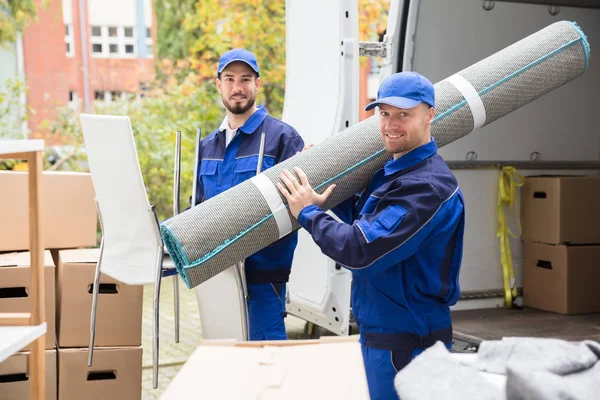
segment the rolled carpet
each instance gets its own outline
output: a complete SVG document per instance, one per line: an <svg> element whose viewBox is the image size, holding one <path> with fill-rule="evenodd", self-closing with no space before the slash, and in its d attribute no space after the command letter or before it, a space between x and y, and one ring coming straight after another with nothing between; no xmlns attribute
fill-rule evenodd
<svg viewBox="0 0 600 400"><path fill-rule="evenodd" d="M333 182L337 188L322 208L327 210L364 189L375 171L381 168L390 157L383 147L376 115L333 136L322 143L297 155L163 223L161 231L165 244L180 274L188 288L193 288L300 227L295 218L288 212L286 202L275 186L283 169L301 168L316 191L321 193ZM547 27L434 85L436 96L436 110L431 132L440 148L500 118L581 75L589 65L590 49L585 35L574 22L560 21Z"/></svg>

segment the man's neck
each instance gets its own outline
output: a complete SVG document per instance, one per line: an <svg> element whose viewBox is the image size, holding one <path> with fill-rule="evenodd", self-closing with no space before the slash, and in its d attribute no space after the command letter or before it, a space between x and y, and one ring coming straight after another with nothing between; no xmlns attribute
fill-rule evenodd
<svg viewBox="0 0 600 400"><path fill-rule="evenodd" d="M235 130L244 125L247 120L253 115L257 108L255 105L243 114L235 114L227 110L227 119L230 130Z"/></svg>

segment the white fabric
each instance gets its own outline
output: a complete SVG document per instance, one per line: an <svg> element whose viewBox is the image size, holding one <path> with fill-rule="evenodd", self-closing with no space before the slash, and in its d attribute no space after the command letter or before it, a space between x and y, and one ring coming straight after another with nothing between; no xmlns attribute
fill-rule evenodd
<svg viewBox="0 0 600 400"><path fill-rule="evenodd" d="M486 114L485 107L479 95L470 82L460 75L454 74L445 80L451 83L461 93L467 102L471 110L474 121L474 129L480 128L485 124L486 118Z"/></svg>
<svg viewBox="0 0 600 400"><path fill-rule="evenodd" d="M232 130L228 128L224 131L226 131L226 148L230 143L231 141L235 136L237 132L237 130Z"/></svg>
<svg viewBox="0 0 600 400"><path fill-rule="evenodd" d="M160 243L162 239L155 228L156 223L154 215L151 211L143 181L129 118L122 116L111 116L82 114L80 119L91 176L102 217L104 248L101 271L111 277L127 284L148 284L154 282Z"/></svg>
<svg viewBox="0 0 600 400"><path fill-rule="evenodd" d="M292 224L286 207L281 199L277 188L264 174L259 174L249 180L257 187L263 196L272 212L278 227L279 233L279 239L292 232Z"/></svg>
<svg viewBox="0 0 600 400"><path fill-rule="evenodd" d="M219 132L225 130L226 134L226 147L228 146L233 138L237 133L237 129L231 129L228 122L228 118L226 115L225 117L221 124L219 128Z"/></svg>

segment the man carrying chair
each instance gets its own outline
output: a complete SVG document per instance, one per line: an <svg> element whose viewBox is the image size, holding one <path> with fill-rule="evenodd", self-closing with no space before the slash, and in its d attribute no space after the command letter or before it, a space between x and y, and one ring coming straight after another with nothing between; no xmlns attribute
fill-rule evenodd
<svg viewBox="0 0 600 400"><path fill-rule="evenodd" d="M260 71L255 55L245 49L234 49L222 54L218 66L216 84L226 110L226 115L219 128L198 143L197 157L194 205L211 198L292 156L303 149L304 142L294 128L275 118L269 116L265 108L256 104L256 97L261 85ZM297 242L297 233L294 232L246 259L240 272L246 280L249 330L247 340L287 340L284 324L286 287L291 269L293 255ZM213 279L196 288L201 315L208 287ZM211 299L211 303L219 303L218 299Z"/></svg>

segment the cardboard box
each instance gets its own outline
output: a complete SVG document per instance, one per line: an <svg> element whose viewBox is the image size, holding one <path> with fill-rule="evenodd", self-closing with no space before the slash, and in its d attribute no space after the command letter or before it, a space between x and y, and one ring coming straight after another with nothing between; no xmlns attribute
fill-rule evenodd
<svg viewBox="0 0 600 400"><path fill-rule="evenodd" d="M45 171L43 175L41 192L42 206L42 224L43 244L46 249L58 248L59 249L97 246L97 213L94 201L95 194L90 173L54 172ZM14 251L29 250L29 239L28 176L27 172L0 171L0 185L2 192L0 199L0 220L2 224L0 231L0 251Z"/></svg>
<svg viewBox="0 0 600 400"><path fill-rule="evenodd" d="M92 299L92 289L99 249L60 250L57 279L57 334L59 347L87 347L89 343L90 320ZM98 298L95 346L105 346L116 347L141 345L143 289L141 285L126 285L102 274L100 280L100 292Z"/></svg>
<svg viewBox="0 0 600 400"><path fill-rule="evenodd" d="M124 347L122 348L99 348L94 350L93 367L87 367L88 348L58 349L58 399L63 400L81 399L92 400L103 400L107 399L114 400L130 400L141 399L142 375L142 347Z"/></svg>
<svg viewBox="0 0 600 400"><path fill-rule="evenodd" d="M27 368L29 356L29 352L21 352L13 355L0 364L0 400L25 400L30 399L30 384L27 372ZM46 363L45 367L46 385L46 400L57 400L57 349L45 350L45 355Z"/></svg>
<svg viewBox="0 0 600 400"><path fill-rule="evenodd" d="M555 245L527 242L524 248L524 304L531 307L563 314L571 314L600 312L600 245L576 246Z"/></svg>
<svg viewBox="0 0 600 400"><path fill-rule="evenodd" d="M30 289L31 283L30 252L21 252L15 253L0 254L0 313L31 313L31 304ZM45 289L44 287L45 314L47 325L47 332L45 338L45 345L46 349L56 348L55 308L55 267L49 251L44 251L44 277ZM25 350L29 349L29 345L23 349Z"/></svg>
<svg viewBox="0 0 600 400"><path fill-rule="evenodd" d="M369 398L366 376L360 345L355 337L338 340L330 340L254 342L203 341L183 366L162 395L162 400L205 399L221 399L250 400L259 398L280 399L305 399L309 398L362 400Z"/></svg>
<svg viewBox="0 0 600 400"><path fill-rule="evenodd" d="M521 191L522 236L524 240L552 244L600 244L600 176L540 176L525 178L525 183Z"/></svg>

